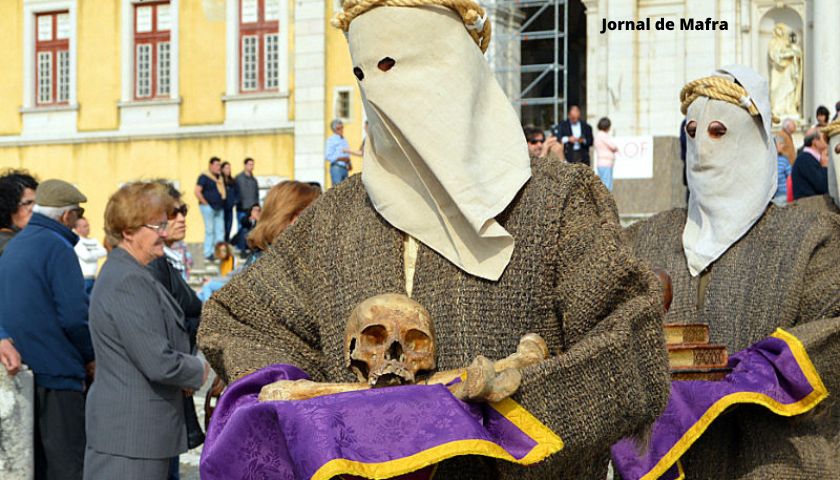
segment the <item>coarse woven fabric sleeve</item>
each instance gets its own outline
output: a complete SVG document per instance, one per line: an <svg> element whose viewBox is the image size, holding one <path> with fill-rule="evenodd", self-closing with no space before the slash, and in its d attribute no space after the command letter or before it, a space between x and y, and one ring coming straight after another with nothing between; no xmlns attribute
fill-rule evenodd
<svg viewBox="0 0 840 480"><path fill-rule="evenodd" d="M579 177L562 205L559 229L562 248L557 270L555 310L563 322L566 349L539 365L522 371L522 385L514 398L562 438L566 446L559 454L567 468L603 460L598 456L623 436L643 433L664 408L669 394L670 383L662 322L663 318L662 291L656 278L647 267L633 255L623 240L614 202L598 179L588 169L580 168L574 173ZM528 478L542 478L537 470L533 476Z"/></svg>
<svg viewBox="0 0 840 480"><path fill-rule="evenodd" d="M172 321L159 314L155 316L154 303L150 312L150 301L158 299L151 277L144 278L135 274L125 276L124 280L117 288L115 298L111 299L114 303L115 319L114 325L123 341L126 353L131 360L150 382L196 390L201 387L205 365L198 357L182 353L172 348L167 336L165 322Z"/></svg>
<svg viewBox="0 0 840 480"><path fill-rule="evenodd" d="M297 222L279 237L257 262L230 280L227 285L205 302L198 337L200 348L216 372L228 383L246 374L275 363L290 364L302 369L316 381L324 381L327 377L321 352L316 309L303 285L313 285L317 263L323 243L311 237L324 230L315 226L323 222L330 223L329 215L317 213L311 206L299 218Z"/></svg>
<svg viewBox="0 0 840 480"><path fill-rule="evenodd" d="M830 395L835 396L840 392L840 267L840 215L828 213L816 213L821 221L813 222L809 232L801 237L813 241L815 246L808 259L802 259L807 265L797 324L787 330L802 342Z"/></svg>

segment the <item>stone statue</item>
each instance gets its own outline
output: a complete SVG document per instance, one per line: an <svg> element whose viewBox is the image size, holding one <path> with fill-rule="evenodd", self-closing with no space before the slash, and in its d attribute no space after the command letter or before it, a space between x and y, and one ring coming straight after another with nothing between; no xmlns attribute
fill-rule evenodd
<svg viewBox="0 0 840 480"><path fill-rule="evenodd" d="M768 53L770 65L770 88L771 110L774 115L780 117L790 117L801 118L800 112L802 95L803 68L802 51L796 43L795 33L786 24L778 23L773 30L773 37L769 43Z"/></svg>

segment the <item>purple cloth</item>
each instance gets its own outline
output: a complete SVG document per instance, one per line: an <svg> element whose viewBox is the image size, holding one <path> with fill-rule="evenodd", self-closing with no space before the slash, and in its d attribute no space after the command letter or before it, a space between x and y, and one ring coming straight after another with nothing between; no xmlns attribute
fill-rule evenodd
<svg viewBox="0 0 840 480"><path fill-rule="evenodd" d="M802 346L795 338L783 331L777 333L730 357L728 366L734 370L721 381L672 381L669 401L664 412L653 425L651 440L645 453L640 455L633 440L623 439L612 447L612 458L615 468L625 480L638 479L650 474L647 478L674 479L679 477L677 465L679 458L723 410L739 403L758 403L778 413L789 415L803 413L821 401L825 393L819 379L812 384L805 372L813 369ZM803 364L797 358L792 348L797 349Z"/></svg>
<svg viewBox="0 0 840 480"><path fill-rule="evenodd" d="M299 401L258 402L258 393L263 386L278 380L308 379L301 369L287 365L273 365L240 379L229 386L219 401L205 441L200 464L200 472L202 480L252 478L291 479L328 478L333 475L348 474L364 476L374 464L391 461L389 468L400 470L397 474L420 473L410 478L422 478L422 469L451 456L471 454L484 455L498 444L515 460L521 460L539 443L495 409L483 404L469 404L459 401L443 385L413 385L343 393ZM341 471L335 471L336 465L353 464Z"/></svg>

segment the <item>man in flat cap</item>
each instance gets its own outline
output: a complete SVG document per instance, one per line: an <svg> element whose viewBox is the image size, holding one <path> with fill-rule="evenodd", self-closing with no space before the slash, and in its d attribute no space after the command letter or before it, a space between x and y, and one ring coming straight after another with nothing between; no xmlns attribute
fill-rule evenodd
<svg viewBox="0 0 840 480"><path fill-rule="evenodd" d="M347 32L355 75L359 82L370 127L363 172L329 191L280 236L261 259L206 302L198 341L214 368L227 382L274 363L297 365L318 381L350 381L355 377L343 366L344 323L355 306L369 297L390 292L406 293L428 309L435 322L438 370L467 367L478 354L499 359L513 352L524 333L536 332L547 341L551 358L522 370L522 385L512 398L563 440L564 449L530 468L485 458L463 456L439 463L437 477L467 479L592 479L606 476L609 445L623 435L641 431L664 408L669 385L662 327L662 296L655 277L623 244L615 204L597 177L588 168L539 159L531 162L518 119L483 56L491 35L484 11L476 2L440 0L416 1L346 1L336 24Z"/></svg>
<svg viewBox="0 0 840 480"><path fill-rule="evenodd" d="M84 290L84 281L74 247L79 238L70 230L84 211L79 205L87 201L86 197L72 185L60 180L46 180L37 187L33 216L27 226L8 243L0 262L0 327L13 341L23 360L35 374L35 479L82 479L85 444L85 396L88 376L93 373L94 355L88 327L88 299Z"/></svg>

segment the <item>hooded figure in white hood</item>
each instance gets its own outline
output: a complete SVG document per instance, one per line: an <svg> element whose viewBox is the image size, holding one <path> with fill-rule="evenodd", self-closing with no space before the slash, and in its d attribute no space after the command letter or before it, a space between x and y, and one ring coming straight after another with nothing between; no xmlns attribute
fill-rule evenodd
<svg viewBox="0 0 840 480"><path fill-rule="evenodd" d="M200 345L217 372L228 380L271 363L296 364L317 381L347 381L355 379L343 365L344 323L357 303L381 293L406 293L429 310L435 322L438 370L466 367L479 355L500 359L514 352L522 334L538 332L549 343L550 359L522 371L522 382L513 399L562 439L564 449L530 467L469 455L441 462L437 477L467 479L559 479L604 478L610 445L624 435L643 430L663 408L668 394L667 362L661 325L662 299L655 275L631 254L623 241L613 199L590 169L542 160L530 161L519 121L482 55L490 39L490 24L482 7L468 0L347 0L336 22L345 32L370 125L363 172L326 193L277 239L258 263L234 278L205 305Z"/></svg>
<svg viewBox="0 0 840 480"><path fill-rule="evenodd" d="M769 203L774 194L776 162L771 133L767 81L743 66L728 66L686 85L681 94L688 141L686 165L690 195L688 208L667 211L633 225L626 231L636 253L651 265L665 269L671 276L674 297L665 323L701 323L709 325L711 342L726 345L730 355L751 346L781 328L799 338L831 396L840 394L840 292L840 216L793 206L781 208ZM759 407L741 407L717 419L680 459L687 478L836 478L840 469L840 410L835 406L830 413L786 418Z"/></svg>

